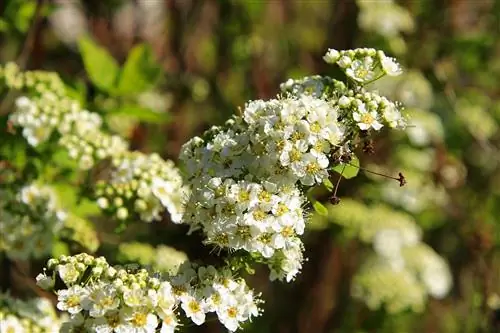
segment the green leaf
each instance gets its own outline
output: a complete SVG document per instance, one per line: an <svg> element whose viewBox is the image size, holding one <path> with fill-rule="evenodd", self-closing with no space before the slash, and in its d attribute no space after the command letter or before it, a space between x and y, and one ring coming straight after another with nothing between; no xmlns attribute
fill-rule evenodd
<svg viewBox="0 0 500 333"><path fill-rule="evenodd" d="M22 4L17 10L14 18L13 19L15 27L21 32L23 33L27 32L29 28L32 23L32 19L34 15L36 7L36 1L26 2Z"/></svg>
<svg viewBox="0 0 500 333"><path fill-rule="evenodd" d="M323 180L323 184L326 189L330 192L332 192L334 190L334 186L331 181L327 178Z"/></svg>
<svg viewBox="0 0 500 333"><path fill-rule="evenodd" d="M161 67L157 62L150 46L146 44L139 44L131 50L119 79L117 90L117 94L136 94L147 90L156 84L161 74Z"/></svg>
<svg viewBox="0 0 500 333"><path fill-rule="evenodd" d="M322 203L318 201L314 201L313 203L313 207L314 209L319 215L324 216L328 216L328 210Z"/></svg>
<svg viewBox="0 0 500 333"><path fill-rule="evenodd" d="M138 121L141 121L149 123L158 124L164 123L170 121L168 113L159 113L147 108L141 106L133 105L126 105L117 109L108 111L110 115L118 115L132 118Z"/></svg>
<svg viewBox="0 0 500 333"><path fill-rule="evenodd" d="M360 165L359 160L356 156L353 156L350 162L348 163L343 163L333 167L333 171L334 171L342 175L345 179L349 179L354 177L358 175Z"/></svg>
<svg viewBox="0 0 500 333"><path fill-rule="evenodd" d="M119 66L115 59L108 53L106 49L98 45L89 38L85 37L79 40L79 47L87 74L92 82L100 89L107 92L111 91L114 87L119 73Z"/></svg>

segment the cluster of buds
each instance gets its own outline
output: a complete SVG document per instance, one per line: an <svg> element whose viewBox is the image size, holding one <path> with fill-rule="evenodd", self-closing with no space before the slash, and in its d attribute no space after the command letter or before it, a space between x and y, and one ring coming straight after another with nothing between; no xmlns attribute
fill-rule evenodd
<svg viewBox="0 0 500 333"><path fill-rule="evenodd" d="M243 322L259 315L258 305L261 301L248 288L243 279L234 277L228 267L218 270L212 266L199 266L187 262L181 266L178 274L162 278L154 276L144 269L110 266L103 257L95 258L85 253L69 257L63 256L58 259L49 259L44 273L37 275L37 283L42 289L55 291L58 299L57 308L70 314L70 320L62 324L64 329L71 332L80 329L101 332L126 332L130 331L152 333L160 329L162 333L173 332L180 323L178 318L182 310L187 318L197 325L203 324L208 313L215 312L220 322L230 331L236 331Z"/></svg>
<svg viewBox="0 0 500 333"><path fill-rule="evenodd" d="M23 186L18 192L12 189L1 190L0 195L2 199L0 203L0 250L4 250L9 258L24 260L30 258L41 258L50 254L55 236L62 229L67 214L58 208L57 199L55 194L50 188L41 186L34 184Z"/></svg>
<svg viewBox="0 0 500 333"><path fill-rule="evenodd" d="M48 92L61 96L65 95L66 90L64 84L56 73L43 71L34 71L22 72L16 63L10 62L4 65L0 65L0 85L5 86L10 89L22 90L23 89L35 94L42 94Z"/></svg>
<svg viewBox="0 0 500 333"><path fill-rule="evenodd" d="M349 78L362 85L370 83L386 75L391 76L399 76L402 72L401 67L394 58L386 56L383 51L370 48L359 48L361 49L338 51L330 48L323 58L327 63L336 64L340 67Z"/></svg>
<svg viewBox="0 0 500 333"><path fill-rule="evenodd" d="M44 333L48 333L59 332L60 326L63 319L58 317L52 304L48 299L42 298L35 298L27 300L17 299L8 294L0 293L0 332L13 333L21 332Z"/></svg>
<svg viewBox="0 0 500 333"><path fill-rule="evenodd" d="M81 169L87 170L94 166L95 162L126 151L127 145L125 141L117 136L107 134L100 130L103 121L99 115L80 108L78 102L66 97L62 97L50 92L46 92L39 96L30 98L23 96L16 99L16 110L9 118L13 125L23 127L22 133L30 145L35 146L47 141L57 132L59 139L59 144L67 150L70 157L77 160Z"/></svg>
<svg viewBox="0 0 500 333"><path fill-rule="evenodd" d="M126 141L119 136L109 134L102 130L103 121L99 114L82 109L78 102L64 95L64 85L56 75L43 75L36 72L20 73L15 65L8 65L4 68L0 68L0 76L8 88L13 88L28 93L29 98L24 96L17 98L15 111L8 118L14 126L22 127L22 133L30 145L35 147L52 139L57 141L58 145L65 149L71 159L76 160L80 169L89 170L101 162L105 166L105 161L112 160L111 177L98 183L96 193L99 206L107 212L121 220L137 217L148 222L161 219L165 208L171 215L172 221L179 222L182 215L182 204L185 194L180 174L172 162L163 160L157 154L147 155L137 152L128 151ZM49 89L30 89L45 82L49 88L55 85L62 85L63 91L57 89L53 92Z"/></svg>
<svg viewBox="0 0 500 333"><path fill-rule="evenodd" d="M107 179L98 181L96 185L95 194L97 198L97 204L106 212L114 215L120 220L126 220L130 218L137 217L144 221L149 222L160 220L165 209L169 212L171 219L174 223L179 223L183 212L183 200L187 194L182 182L182 178L179 171L171 161L165 161L157 154L146 155L139 152L127 152L113 157L111 171Z"/></svg>
<svg viewBox="0 0 500 333"><path fill-rule="evenodd" d="M191 194L187 203L183 222L190 224L192 230L201 229L206 237L206 242L222 248L242 249L260 257L270 265L272 278L292 280L301 268L303 246L299 236L303 234L305 226L305 189L318 185L329 178L329 171L340 163L331 156L340 149L352 146L355 138L361 131L365 136L372 130L378 131L385 125L389 127L404 127L400 106L375 93L367 92L357 80L354 89L348 89L345 83L332 79L315 76L296 81L290 80L281 85L286 96L266 101L258 100L247 103L241 116L230 120L222 127L213 127L201 137L195 137L183 146L180 157L187 167L187 179ZM348 51L329 50L325 59L334 64L342 57L341 68L348 58L355 62L357 58L377 59L379 65L388 66L388 59L380 52L363 49ZM395 68L390 74L397 75Z"/></svg>

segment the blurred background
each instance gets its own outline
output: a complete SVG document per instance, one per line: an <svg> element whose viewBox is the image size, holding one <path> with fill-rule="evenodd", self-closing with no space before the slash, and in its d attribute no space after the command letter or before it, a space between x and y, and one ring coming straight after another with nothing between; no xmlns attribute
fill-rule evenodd
<svg viewBox="0 0 500 333"><path fill-rule="evenodd" d="M40 69L59 72L72 96L87 108L104 116L109 129L128 138L133 149L157 153L176 162L182 143L213 125L221 124L249 100L277 96L281 82L306 75L334 73L321 58L328 48L344 49L372 47L384 50L403 64L405 75L376 81L371 87L404 104L410 117L407 132L382 134L358 155L364 169L388 175L404 174L407 185L361 170L359 177L339 182L340 205L328 205L327 216L311 215L311 225L305 237L307 261L294 283L269 283L265 266L246 278L250 286L262 293L264 314L244 329L248 332L500 332L500 221L500 101L500 0L335 0L330 1L280 0L234 0L204 1L174 0L44 1L6 0L0 1L0 62L16 61L26 69ZM72 208L95 227L78 231L97 253L114 263L131 262L161 266L175 248L191 259L207 258L209 251L201 245L200 238L183 236L187 229L164 220L160 223L132 225L120 234L112 232L117 225L97 217L98 209L86 201ZM410 299L415 286L381 272L369 262L376 252L363 234L373 222L382 227L393 219L404 219L421 230L423 242L450 270L423 278L430 291L423 293L424 303L415 305ZM2 257L0 286L21 297L34 293L28 282L12 266L19 265L34 278L42 264L35 262L16 263ZM116 92L112 83L116 69L127 64L132 56L141 75L128 87ZM214 321L201 327L183 327L188 332L224 332L222 326ZM61 242L54 247L53 254L70 253L76 249ZM70 202L76 195L62 183L58 188ZM425 254L413 254L414 265L426 266ZM314 196L328 203L328 196L319 191ZM375 299L384 297L383 305Z"/></svg>

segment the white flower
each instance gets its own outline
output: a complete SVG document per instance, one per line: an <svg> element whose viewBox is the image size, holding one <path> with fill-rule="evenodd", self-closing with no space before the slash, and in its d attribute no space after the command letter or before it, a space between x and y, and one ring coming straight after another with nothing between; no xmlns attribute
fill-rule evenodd
<svg viewBox="0 0 500 333"><path fill-rule="evenodd" d="M386 120L390 127L395 128L393 127L398 127L401 123L402 118L401 113L398 109L394 103L388 103L383 109L383 115L385 120Z"/></svg>
<svg viewBox="0 0 500 333"><path fill-rule="evenodd" d="M389 57L385 56L384 52L382 51L378 51L378 54L382 68L385 74L389 76L397 76L403 73L400 65L398 64L394 58Z"/></svg>
<svg viewBox="0 0 500 333"><path fill-rule="evenodd" d="M111 285L97 285L93 287L90 291L88 296L82 302L82 306L85 310L89 311L90 316L95 317L101 317L109 311L114 310L118 308L120 304L120 299L115 288Z"/></svg>
<svg viewBox="0 0 500 333"><path fill-rule="evenodd" d="M358 123L358 127L362 130L368 130L372 128L376 130L380 130L383 126L383 125L377 121L378 115L376 111L367 111L363 102L358 103L358 107L357 111L353 112L353 119Z"/></svg>
<svg viewBox="0 0 500 333"><path fill-rule="evenodd" d="M81 303L84 298L88 296L88 290L78 285L74 285L68 289L64 289L57 292L58 299L57 308L62 311L66 311L71 314L75 314L79 313L82 309Z"/></svg>
<svg viewBox="0 0 500 333"><path fill-rule="evenodd" d="M123 292L123 300L126 305L130 307L139 307L144 306L146 301L147 301L147 297L145 294L144 290L142 288L141 290L139 286L134 286L131 288L126 288Z"/></svg>
<svg viewBox="0 0 500 333"><path fill-rule="evenodd" d="M346 68L346 75L359 82L367 82L373 80L375 77L375 73L373 69L373 59L370 57L366 57L362 60L356 60L352 62L349 67Z"/></svg>
<svg viewBox="0 0 500 333"><path fill-rule="evenodd" d="M181 306L185 313L187 317L191 319L196 325L202 325L205 321L205 304L201 301L190 295L182 295L181 298Z"/></svg>
<svg viewBox="0 0 500 333"><path fill-rule="evenodd" d="M165 206L170 203L172 194L175 189L173 185L169 182L162 179L158 177L155 177L152 181L152 192L161 202L164 206Z"/></svg>
<svg viewBox="0 0 500 333"><path fill-rule="evenodd" d="M157 292L158 296L158 302L157 306L163 310L165 312L167 312L171 310L174 306L176 302L176 301L175 297L173 293L171 284L167 281L163 281L160 285Z"/></svg>
<svg viewBox="0 0 500 333"><path fill-rule="evenodd" d="M0 324L1 332L12 333L22 333L26 332L26 331L21 322L17 317L10 315L8 315L4 318L0 319Z"/></svg>
<svg viewBox="0 0 500 333"><path fill-rule="evenodd" d="M120 313L123 323L119 327L115 328L115 332L120 333L154 333L158 324L158 318L152 313L150 307L136 307L134 308L124 308Z"/></svg>
<svg viewBox="0 0 500 333"><path fill-rule="evenodd" d="M80 272L77 269L74 264L69 263L67 264L58 266L58 271L59 275L62 280L66 285L70 285L77 281L80 276Z"/></svg>
<svg viewBox="0 0 500 333"><path fill-rule="evenodd" d="M108 311L103 317L94 318L91 322L90 327L94 332L99 333L111 333L115 332L121 326L125 324L122 317L120 316L120 312L116 310Z"/></svg>
<svg viewBox="0 0 500 333"><path fill-rule="evenodd" d="M228 330L232 332L236 331L239 327L239 322L246 320L242 315L241 311L240 306L234 299L231 303L226 303L217 310L217 314L220 321Z"/></svg>
<svg viewBox="0 0 500 333"><path fill-rule="evenodd" d="M161 313L160 316L162 323L160 333L174 333L175 330L178 325L178 322L176 317L173 311L168 311L170 312Z"/></svg>

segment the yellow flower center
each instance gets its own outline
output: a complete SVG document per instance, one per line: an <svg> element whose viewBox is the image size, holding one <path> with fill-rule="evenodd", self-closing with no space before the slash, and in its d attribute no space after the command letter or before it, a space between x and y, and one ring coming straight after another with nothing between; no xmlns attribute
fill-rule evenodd
<svg viewBox="0 0 500 333"><path fill-rule="evenodd" d="M235 318L237 316L238 312L236 308L235 307L231 307L227 309L227 313L230 318Z"/></svg>
<svg viewBox="0 0 500 333"><path fill-rule="evenodd" d="M281 216L289 212L289 208L284 204L283 203L279 203L278 206L278 210L277 208L276 214L277 216Z"/></svg>
<svg viewBox="0 0 500 333"><path fill-rule="evenodd" d="M250 196L250 195L247 191L243 190L242 189L239 193L238 198L240 202L245 202L249 200Z"/></svg>
<svg viewBox="0 0 500 333"><path fill-rule="evenodd" d="M294 148L289 154L291 162L295 162L300 161L302 155L298 150Z"/></svg>
<svg viewBox="0 0 500 333"><path fill-rule="evenodd" d="M321 129L321 126L316 122L310 125L310 131L314 133L319 133Z"/></svg>
<svg viewBox="0 0 500 333"><path fill-rule="evenodd" d="M369 113L365 113L361 118L361 122L365 124L372 124L374 121L374 117Z"/></svg>
<svg viewBox="0 0 500 333"><path fill-rule="evenodd" d="M314 174L318 172L320 169L320 168L317 162L310 162L312 163L308 163L308 165L306 167L306 172L310 174Z"/></svg>
<svg viewBox="0 0 500 333"><path fill-rule="evenodd" d="M271 198L271 194L269 192L265 191L261 191L258 196L259 200L265 202L270 202Z"/></svg>
<svg viewBox="0 0 500 333"><path fill-rule="evenodd" d="M291 137L291 139L293 142L297 142L295 141L301 140L305 138L305 134L301 132L294 132Z"/></svg>
<svg viewBox="0 0 500 333"><path fill-rule="evenodd" d="M253 216L255 220L261 221L265 219L267 215L268 214L261 210L257 210L253 212Z"/></svg>
<svg viewBox="0 0 500 333"><path fill-rule="evenodd" d="M193 300L194 301L190 301L188 305L189 309L193 312L199 312L201 308L200 307L199 303Z"/></svg>
<svg viewBox="0 0 500 333"><path fill-rule="evenodd" d="M131 322L134 326L139 327L143 327L146 325L147 321L147 314L143 313L137 313L135 314L134 314L132 319Z"/></svg>
<svg viewBox="0 0 500 333"><path fill-rule="evenodd" d="M285 237L289 237L293 235L294 233L293 228L291 226L287 226L282 229L281 234Z"/></svg>
<svg viewBox="0 0 500 333"><path fill-rule="evenodd" d="M113 303L114 299L112 297L108 296L106 297L105 297L101 300L100 305L103 307L110 307Z"/></svg>
<svg viewBox="0 0 500 333"><path fill-rule="evenodd" d="M68 297L67 302L66 302L69 307L74 307L79 305L80 303L80 297L77 295L72 295Z"/></svg>

